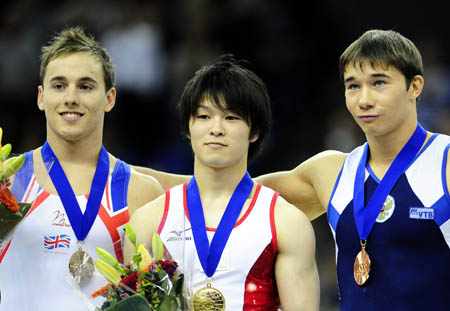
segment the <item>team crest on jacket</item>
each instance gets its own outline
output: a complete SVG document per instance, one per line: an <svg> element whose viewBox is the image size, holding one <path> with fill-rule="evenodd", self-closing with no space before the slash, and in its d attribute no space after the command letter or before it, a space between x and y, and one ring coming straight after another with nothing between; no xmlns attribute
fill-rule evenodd
<svg viewBox="0 0 450 311"><path fill-rule="evenodd" d="M376 220L377 223L383 223L389 219L392 215L394 213L395 207L395 202L394 198L390 195L388 195L378 216Z"/></svg>

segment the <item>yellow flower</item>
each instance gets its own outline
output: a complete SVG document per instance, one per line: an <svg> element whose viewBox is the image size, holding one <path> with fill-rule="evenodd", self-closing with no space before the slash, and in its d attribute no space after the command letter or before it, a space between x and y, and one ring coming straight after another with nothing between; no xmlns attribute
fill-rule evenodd
<svg viewBox="0 0 450 311"><path fill-rule="evenodd" d="M121 277L119 273L110 265L100 260L95 260L95 265L99 272L110 282L116 286L120 283L121 279Z"/></svg>
<svg viewBox="0 0 450 311"><path fill-rule="evenodd" d="M115 257L113 256L107 251L99 247L97 247L96 250L97 253L100 258L101 259L106 263L113 267L115 269L120 273L123 274L124 272L123 268L121 267Z"/></svg>
<svg viewBox="0 0 450 311"><path fill-rule="evenodd" d="M139 263L139 267L141 270L145 270L152 262L152 259L149 253L145 247L140 243L138 246L138 252L141 256L141 262Z"/></svg>

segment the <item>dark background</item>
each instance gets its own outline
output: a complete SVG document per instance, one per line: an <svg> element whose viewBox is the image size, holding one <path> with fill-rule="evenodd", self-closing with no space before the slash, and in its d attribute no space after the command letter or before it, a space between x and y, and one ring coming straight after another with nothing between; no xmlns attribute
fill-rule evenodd
<svg viewBox="0 0 450 311"><path fill-rule="evenodd" d="M425 69L425 88L419 104L419 118L426 129L450 134L450 55L449 23L448 10L444 1L295 1L236 0L230 1L187 0L183 1L38 1L26 0L1 5L0 34L0 94L1 102L0 125L4 131L3 142L11 142L15 152L23 152L41 146L45 139L45 118L36 105L37 87L39 83L39 63L40 47L48 41L51 35L65 26L82 25L108 49L116 66L118 98L115 109L105 117L104 145L110 152L127 162L170 172L188 174L192 173L192 154L188 143L181 138L176 108L176 104L185 83L198 68L224 53L233 53L237 58L249 60L251 68L267 83L273 104L273 128L259 157L250 164L249 172L254 176L274 171L291 169L312 155L326 149L349 151L363 142L364 138L345 108L342 83L338 74L338 58L345 48L365 31L372 28L393 29L412 39L422 53ZM324 215L313 222L317 240L317 258L321 280L321 310L336 310L338 299L335 271L334 243Z"/></svg>

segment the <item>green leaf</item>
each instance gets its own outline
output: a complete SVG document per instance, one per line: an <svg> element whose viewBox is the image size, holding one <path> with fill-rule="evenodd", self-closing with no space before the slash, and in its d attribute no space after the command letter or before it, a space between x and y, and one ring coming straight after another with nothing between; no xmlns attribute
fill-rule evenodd
<svg viewBox="0 0 450 311"><path fill-rule="evenodd" d="M18 203L19 207L20 205L19 213L21 213L24 217L27 214L31 207L31 203Z"/></svg>
<svg viewBox="0 0 450 311"><path fill-rule="evenodd" d="M8 157L10 153L12 148L11 144L7 144L3 146L2 146L0 150L0 161L5 161Z"/></svg>
<svg viewBox="0 0 450 311"><path fill-rule="evenodd" d="M23 155L19 155L21 156L17 156L9 158L3 162L3 169L0 173L0 180L2 180L9 177L13 175L20 169L23 164L25 160L25 156Z"/></svg>
<svg viewBox="0 0 450 311"><path fill-rule="evenodd" d="M7 235L13 231L14 229L24 217L27 213L31 207L31 203L18 203L20 208L18 212L16 213L11 212L4 204L0 202L0 240L5 239Z"/></svg>
<svg viewBox="0 0 450 311"><path fill-rule="evenodd" d="M155 233L154 233L152 237L152 250L155 262L156 261L161 260L163 259L164 247L163 243L159 234Z"/></svg>
<svg viewBox="0 0 450 311"><path fill-rule="evenodd" d="M127 223L125 226L125 231L127 236L129 240L135 247L136 249L136 236L135 232L130 224Z"/></svg>
<svg viewBox="0 0 450 311"><path fill-rule="evenodd" d="M177 311L176 304L177 306L176 301L173 297L169 296L165 296L160 306L160 311Z"/></svg>
<svg viewBox="0 0 450 311"><path fill-rule="evenodd" d="M142 293L138 293L138 294L133 295L126 298L118 303L113 310L118 311L153 311L153 308L152 308L144 297Z"/></svg>
<svg viewBox="0 0 450 311"><path fill-rule="evenodd" d="M133 261L137 266L138 267L142 260L142 255L140 253L136 253L133 257Z"/></svg>
<svg viewBox="0 0 450 311"><path fill-rule="evenodd" d="M177 279L172 281L173 288L172 291L174 293L179 294L181 295L183 290L184 276L185 275L180 275Z"/></svg>

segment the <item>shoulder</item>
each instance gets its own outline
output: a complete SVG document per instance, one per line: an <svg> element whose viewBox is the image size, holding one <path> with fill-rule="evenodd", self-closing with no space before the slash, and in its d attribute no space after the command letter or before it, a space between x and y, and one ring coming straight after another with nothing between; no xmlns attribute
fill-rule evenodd
<svg viewBox="0 0 450 311"><path fill-rule="evenodd" d="M159 196L164 193L163 188L156 179L148 175L142 174L131 168L130 173L130 179L128 187L128 201L129 209L133 212L138 208L146 203L155 199Z"/></svg>
<svg viewBox="0 0 450 311"><path fill-rule="evenodd" d="M277 228L278 230L279 224L282 228L285 224L286 225L298 223L299 224L306 224L310 223L310 222L304 213L293 205L288 202L282 197L278 195L276 202L274 211L276 219L279 219L276 222Z"/></svg>
<svg viewBox="0 0 450 311"><path fill-rule="evenodd" d="M291 244L293 243L285 243L288 241L298 241L302 245L309 245L314 248L315 242L314 232L310 221L306 215L299 209L295 206L289 203L283 198L279 196L276 203L274 213L278 242L279 246ZM295 240L291 238L295 236Z"/></svg>

